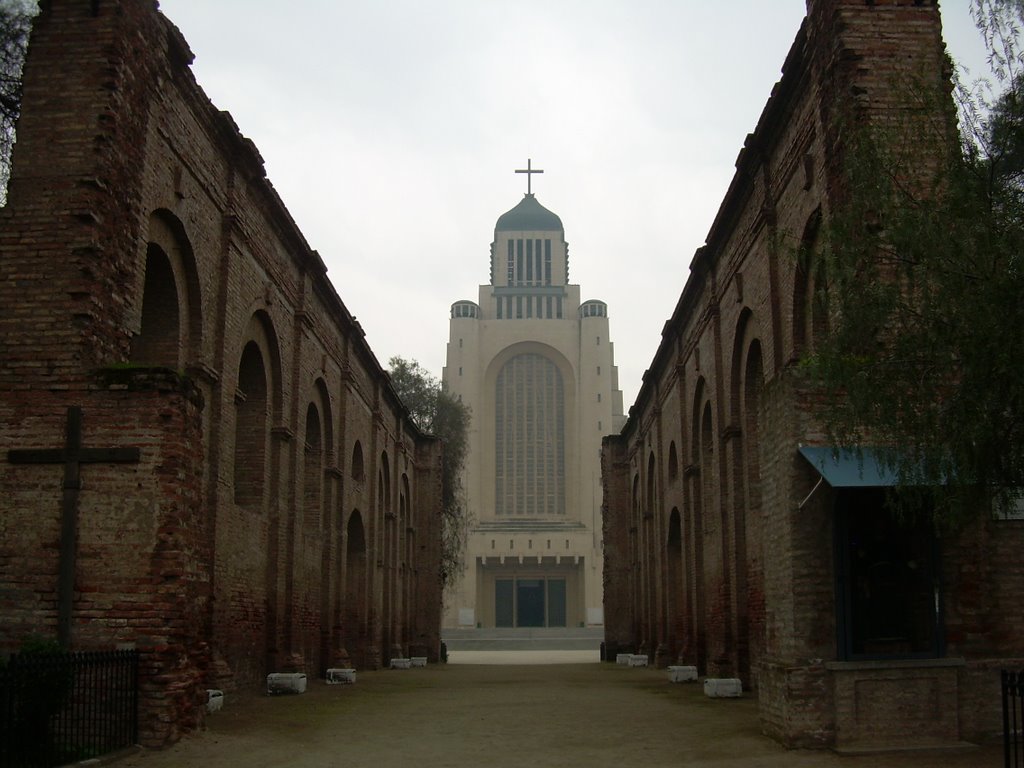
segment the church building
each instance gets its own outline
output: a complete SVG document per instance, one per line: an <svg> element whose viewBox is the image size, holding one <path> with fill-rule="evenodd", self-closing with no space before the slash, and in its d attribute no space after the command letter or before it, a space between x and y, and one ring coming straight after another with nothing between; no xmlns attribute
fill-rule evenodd
<svg viewBox="0 0 1024 768"><path fill-rule="evenodd" d="M31 32L7 205L0 208L0 590L0 658L47 639L77 653L134 649L138 655L138 730L130 742L161 747L204 724L208 691L264 690L270 672L325 677L329 668L377 669L396 657L440 657L441 443L418 429L327 273L268 178L259 152L230 117L210 103L191 70L192 53L180 32L151 2L45 2Z"/></svg>
<svg viewBox="0 0 1024 768"><path fill-rule="evenodd" d="M1019 609L1024 522L980 506L975 518L954 531L893 513L889 503L899 499L894 473L884 471L879 449L901 447L864 444L859 454L831 444L822 405L826 396L804 365L829 330L827 224L847 198L850 182L848 161L859 129L881 127L882 149L946 152L950 142L949 73L938 3L915 0L807 0L807 15L782 66L782 75L736 160L736 173L689 273L624 428L604 440L605 649L608 659L625 652L646 654L657 666L692 665L701 677L740 679L745 694L757 699L762 731L790 747L829 747L844 751L962 747L964 742L983 742L1000 730L1000 669L1021 669L1024 616ZM904 185L933 190L927 164L917 161Z"/></svg>
<svg viewBox="0 0 1024 768"><path fill-rule="evenodd" d="M600 449L602 435L619 430L623 421L622 402L610 338L607 304L595 299L580 301L580 287L569 283L568 246L560 217L540 204L528 185L528 192L516 206L498 218L490 253L490 283L479 286L479 301L461 300L452 304L444 386L472 409L463 483L471 519L463 576L447 600L444 623L447 627L573 627L603 624ZM540 172L527 165L527 179Z"/></svg>

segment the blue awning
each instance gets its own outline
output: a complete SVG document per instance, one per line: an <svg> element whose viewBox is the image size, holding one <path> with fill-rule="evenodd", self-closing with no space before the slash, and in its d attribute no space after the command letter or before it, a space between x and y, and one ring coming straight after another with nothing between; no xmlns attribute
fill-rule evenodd
<svg viewBox="0 0 1024 768"><path fill-rule="evenodd" d="M829 446L799 446L799 452L821 475L833 488L864 487L884 487L895 486L898 481L898 473L883 462L878 449L862 448L858 451L839 449Z"/></svg>

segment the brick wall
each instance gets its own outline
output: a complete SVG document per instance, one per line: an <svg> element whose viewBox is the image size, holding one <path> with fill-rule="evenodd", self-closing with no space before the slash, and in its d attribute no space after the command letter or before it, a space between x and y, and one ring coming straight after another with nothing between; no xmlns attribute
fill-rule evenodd
<svg viewBox="0 0 1024 768"><path fill-rule="evenodd" d="M951 741L982 736L996 727L998 681L990 670L1019 656L1020 621L1010 604L1023 579L1011 550L1023 542L1020 523L985 521L943 542L945 656L966 658L966 664L949 666L946 659L907 673L879 663L854 669L838 664L834 492L796 451L800 444L822 444L826 438L818 419L818 394L804 381L798 364L821 324L812 311L815 274L799 256L800 248L813 252L821 222L843 194L844 143L853 125L886 121L905 110L911 86L932 93L939 112L950 114L948 77L936 3L810 0L806 18L783 65L783 73L737 160L737 172L703 247L694 254L691 271L622 434L604 442L605 538L606 643L642 648L661 664L677 659L711 676L738 676L758 697L764 731L792 746L860 745L877 728L856 719L853 690L888 690L896 679L929 693L917 712L896 702L889 711L895 727L911 728L928 706L960 711L937 721L927 738Z"/></svg>
<svg viewBox="0 0 1024 768"><path fill-rule="evenodd" d="M137 464L84 464L78 508L79 531L71 645L87 649L132 643L142 651L143 742L164 745L201 722L206 687L258 686L269 670L300 669L314 676L334 664L378 665L413 648L436 659L440 640L440 444L415 430L363 335L266 177L258 151L205 96L190 71L191 53L178 32L151 4L116 0L92 3L52 0L36 21L25 70L25 94L7 206L0 218L0 439L3 450L62 446L67 406L81 406L85 447L134 446L141 450ZM1 648L13 652L27 636L56 633L61 501L61 465L17 465L0 462L0 485L10 502L0 522ZM357 443L363 459L362 475L352 473Z"/></svg>

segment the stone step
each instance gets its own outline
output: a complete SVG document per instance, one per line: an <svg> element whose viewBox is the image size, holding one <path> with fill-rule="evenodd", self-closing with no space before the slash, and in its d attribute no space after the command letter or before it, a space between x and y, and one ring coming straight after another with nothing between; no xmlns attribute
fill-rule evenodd
<svg viewBox="0 0 1024 768"><path fill-rule="evenodd" d="M604 636L603 627L592 627L588 628L504 628L443 630L442 639L449 651L471 650L595 650L599 648Z"/></svg>

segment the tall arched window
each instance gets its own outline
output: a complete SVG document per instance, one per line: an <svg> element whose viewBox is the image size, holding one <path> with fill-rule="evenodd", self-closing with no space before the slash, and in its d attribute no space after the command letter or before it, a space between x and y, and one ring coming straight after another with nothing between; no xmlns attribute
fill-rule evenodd
<svg viewBox="0 0 1024 768"><path fill-rule="evenodd" d="M814 212L806 224L798 255L793 296L793 342L795 355L801 356L814 349L815 344L827 333L828 324L827 309L828 302L825 266L819 251L818 235L821 218L820 209Z"/></svg>
<svg viewBox="0 0 1024 768"><path fill-rule="evenodd" d="M323 457L320 415L315 405L311 403L307 407L304 455L304 503L303 526L308 533L314 534L319 530L321 517L322 491L322 475Z"/></svg>
<svg viewBox="0 0 1024 768"><path fill-rule="evenodd" d="M565 514L565 395L562 374L554 363L543 355L529 353L515 356L503 366L497 377L495 404L495 490L496 512L497 516L541 517Z"/></svg>
<svg viewBox="0 0 1024 768"><path fill-rule="evenodd" d="M361 443L357 440L354 445L352 453L351 466L350 470L352 478L358 481L364 480L364 464Z"/></svg>
<svg viewBox="0 0 1024 768"><path fill-rule="evenodd" d="M202 331L202 304L195 260L184 226L169 210L161 209L151 213L145 256L145 270L139 287L142 291L138 332L131 340L130 362L146 366L159 366L181 369L197 359Z"/></svg>
<svg viewBox="0 0 1024 768"><path fill-rule="evenodd" d="M235 504L259 509L262 505L266 470L268 405L267 373L262 353L257 342L249 342L245 347L240 361L236 399L236 424L234 465L234 488Z"/></svg>
<svg viewBox="0 0 1024 768"><path fill-rule="evenodd" d="M367 585L367 551L365 535L361 514L356 510L351 513L347 527L346 544L344 619L343 631L346 649L350 652L357 663L362 663L364 656L367 630L366 623L368 612Z"/></svg>
<svg viewBox="0 0 1024 768"><path fill-rule="evenodd" d="M132 362L178 368L181 349L179 298L172 266L167 255L160 246L150 243L147 250L140 333L132 340Z"/></svg>

